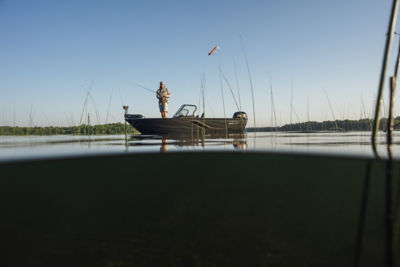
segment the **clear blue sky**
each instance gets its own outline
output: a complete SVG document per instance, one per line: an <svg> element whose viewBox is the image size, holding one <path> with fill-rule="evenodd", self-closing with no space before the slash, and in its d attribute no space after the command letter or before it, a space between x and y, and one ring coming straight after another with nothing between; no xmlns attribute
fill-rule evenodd
<svg viewBox="0 0 400 267"><path fill-rule="evenodd" d="M135 82L157 90L159 81L164 81L171 91L170 116L183 103L199 103L200 76L205 72L206 88L206 116L223 116L221 93L219 85L218 62L237 93L233 64L233 58L236 62L243 110L250 115L249 126L253 125L250 86L239 36L242 33L247 52L254 88L257 126L271 125L270 76L272 81L278 125L289 122L291 86L293 80L293 106L300 120L307 120L307 105L310 119L319 121L333 118L324 91L329 95L336 118L359 119L362 111L361 98L365 104L367 115L371 117L373 100L376 94L384 44L391 4L390 0L338 1L318 0L256 1L57 1L0 0L0 125L12 125L15 117L16 125L28 125L31 112L34 125L67 125L79 123L87 89L93 81L88 108L93 123L97 123L93 101L98 109L100 124L105 122L109 100L112 94L109 121L123 121L122 103L130 106L130 112L143 114L147 117L160 117L156 96L136 86ZM237 109L225 82L223 88L227 117ZM206 55L216 44L222 46L213 57ZM298 120L293 113L293 122ZM398 41L396 37L394 50Z"/></svg>

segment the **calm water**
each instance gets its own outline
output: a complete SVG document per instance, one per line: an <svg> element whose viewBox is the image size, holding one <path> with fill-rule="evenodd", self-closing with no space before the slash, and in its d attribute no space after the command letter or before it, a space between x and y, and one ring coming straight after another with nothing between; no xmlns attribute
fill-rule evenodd
<svg viewBox="0 0 400 267"><path fill-rule="evenodd" d="M324 133L289 133L285 132L273 133L251 133L236 138L220 139L197 139L193 140L187 139L163 139L155 137L129 136L127 143L123 135L103 136L0 136L0 161L8 160L45 157L52 157L93 154L118 153L124 152L133 153L141 153L146 152L161 153L181 151L267 151L324 154L373 156L370 141L370 132ZM393 153L396 158L400 158L400 132L394 132L394 138ZM387 149L385 143L385 133L382 132L378 139L380 155L387 156Z"/></svg>

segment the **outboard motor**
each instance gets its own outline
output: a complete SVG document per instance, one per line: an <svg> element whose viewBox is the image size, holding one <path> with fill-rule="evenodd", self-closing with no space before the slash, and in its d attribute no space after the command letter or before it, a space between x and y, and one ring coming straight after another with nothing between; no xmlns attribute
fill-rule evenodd
<svg viewBox="0 0 400 267"><path fill-rule="evenodd" d="M237 111L239 112L235 112L233 115L233 118L237 118L242 119L246 121L248 120L248 117L246 113L242 111Z"/></svg>

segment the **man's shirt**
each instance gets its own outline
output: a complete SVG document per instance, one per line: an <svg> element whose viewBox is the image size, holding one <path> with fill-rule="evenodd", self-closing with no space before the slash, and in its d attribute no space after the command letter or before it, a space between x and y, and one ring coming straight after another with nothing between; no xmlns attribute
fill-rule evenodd
<svg viewBox="0 0 400 267"><path fill-rule="evenodd" d="M171 95L171 94L168 88L163 88L165 89L158 89L156 95L159 100L159 102L167 102L168 104L168 100Z"/></svg>

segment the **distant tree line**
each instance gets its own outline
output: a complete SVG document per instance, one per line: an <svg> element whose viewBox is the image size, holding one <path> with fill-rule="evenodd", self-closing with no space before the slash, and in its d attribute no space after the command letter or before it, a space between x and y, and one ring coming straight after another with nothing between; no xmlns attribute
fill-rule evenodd
<svg viewBox="0 0 400 267"><path fill-rule="evenodd" d="M125 134L125 127L124 123L110 123L112 124L92 125L85 125L66 127L36 127L0 126L0 136L23 135L112 135ZM311 121L284 125L279 127L250 127L246 128L247 132L260 132L283 131L311 132L316 131L370 131L372 127L373 121L372 119L362 119L358 120L345 120L327 121L319 122ZM139 134L139 132L128 124L127 127L127 134ZM382 117L380 124L380 130L386 130L387 119ZM394 124L396 129L400 129L400 117L396 117Z"/></svg>
<svg viewBox="0 0 400 267"><path fill-rule="evenodd" d="M110 123L112 124L92 125L86 125L84 124L79 126L65 127L36 127L22 127L14 126L16 127L6 126L0 126L0 135L102 135L125 134L125 125L122 123ZM135 134L139 133L138 131L128 124L127 125L127 134Z"/></svg>
<svg viewBox="0 0 400 267"><path fill-rule="evenodd" d="M250 127L246 129L249 132L259 132L282 131L297 131L302 132L325 131L371 131L373 123L373 119L362 119L358 120L347 120L325 121L321 122L311 121L291 124L287 124L279 127L261 127L253 128L255 127ZM387 120L385 117L380 120L380 130L386 130ZM400 129L400 117L396 117L394 123L396 129Z"/></svg>

